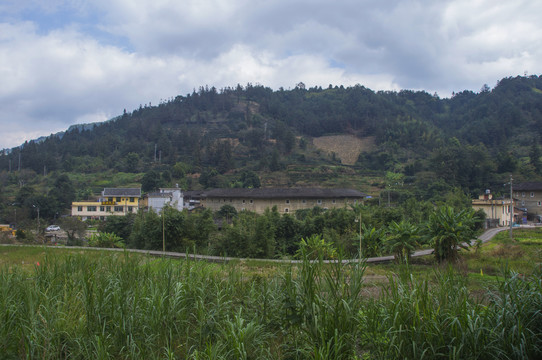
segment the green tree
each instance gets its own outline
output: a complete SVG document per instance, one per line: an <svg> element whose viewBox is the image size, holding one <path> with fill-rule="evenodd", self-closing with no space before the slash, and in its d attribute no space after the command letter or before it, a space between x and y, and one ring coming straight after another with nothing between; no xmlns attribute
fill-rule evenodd
<svg viewBox="0 0 542 360"><path fill-rule="evenodd" d="M93 247L106 248L125 248L125 245L121 238L116 235L112 233L96 233L91 236L89 240L89 246Z"/></svg>
<svg viewBox="0 0 542 360"><path fill-rule="evenodd" d="M133 152L130 152L124 157L123 162L123 171L128 172L136 173L139 171L140 157L137 153Z"/></svg>
<svg viewBox="0 0 542 360"><path fill-rule="evenodd" d="M380 256L382 251L383 246L384 232L382 229L377 229L374 227L369 226L364 223L362 226L362 231L361 235L362 243L362 253L364 257L369 257ZM354 246L359 246L358 241L360 240L356 237L354 241Z"/></svg>
<svg viewBox="0 0 542 360"><path fill-rule="evenodd" d="M67 245L80 245L82 241L80 240L86 235L87 225L76 217L70 216L69 217L65 217L60 220L60 225L62 229L66 232L68 238Z"/></svg>
<svg viewBox="0 0 542 360"><path fill-rule="evenodd" d="M300 242L299 249L297 252L298 257L302 259L318 260L329 259L335 259L337 256L337 251L332 242L327 242L321 235L315 234L307 238L302 238Z"/></svg>
<svg viewBox="0 0 542 360"><path fill-rule="evenodd" d="M540 175L542 168L542 163L540 159L541 154L539 145L538 144L536 140L533 140L529 153L530 163L533 167L536 173Z"/></svg>
<svg viewBox="0 0 542 360"><path fill-rule="evenodd" d="M243 188L260 188L261 186L260 180L258 176L255 172L248 170L241 172L240 180Z"/></svg>
<svg viewBox="0 0 542 360"><path fill-rule="evenodd" d="M55 181L52 188L49 192L48 196L54 201L56 201L61 211L65 209L69 209L71 207L71 203L75 200L75 189L70 179L66 174L61 174Z"/></svg>
<svg viewBox="0 0 542 360"><path fill-rule="evenodd" d="M122 239L126 241L129 239L133 228L136 217L136 214L132 213L129 213L125 216L110 216L104 221L100 224L99 229L100 232L114 233Z"/></svg>
<svg viewBox="0 0 542 360"><path fill-rule="evenodd" d="M221 207L217 212L217 216L220 218L225 219L227 223L228 222L232 220L237 214L237 210L232 205L226 204Z"/></svg>
<svg viewBox="0 0 542 360"><path fill-rule="evenodd" d="M160 173L156 170L151 170L147 172L146 172L141 180L142 191L145 192L149 192L157 189L162 186L162 182Z"/></svg>
<svg viewBox="0 0 542 360"><path fill-rule="evenodd" d="M427 234L434 246L436 259L440 262L445 261L455 262L458 257L458 251L462 248L467 250L474 236L474 228L476 220L473 208L456 211L453 207L447 206L443 206L430 215L426 230Z"/></svg>
<svg viewBox="0 0 542 360"><path fill-rule="evenodd" d="M403 220L398 223L394 221L388 226L388 234L385 245L394 255L396 262L401 263L409 263L411 255L419 244L419 228L415 225L405 220Z"/></svg>

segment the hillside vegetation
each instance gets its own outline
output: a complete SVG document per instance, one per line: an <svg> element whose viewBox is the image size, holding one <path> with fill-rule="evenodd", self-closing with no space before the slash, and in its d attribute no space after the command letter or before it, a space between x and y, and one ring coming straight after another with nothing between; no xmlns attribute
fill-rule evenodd
<svg viewBox="0 0 542 360"><path fill-rule="evenodd" d="M251 84L223 89L203 87L189 94L176 96L157 105L146 104L102 124L75 126L65 133L51 136L39 142L29 142L0 154L0 222L14 223L16 219L36 219L38 206L41 218L54 219L66 213L72 200L89 198L106 187L142 185L144 193L160 187L178 185L184 190L220 187L270 187L315 186L355 188L391 205L399 205L411 198L434 203L461 193L474 197L488 188L498 196L506 192L504 185L512 172L516 182L541 180L540 136L542 131L542 76L502 78L492 90L484 85L479 92L463 91L443 99L422 91L373 91L360 85L349 87L337 86L272 90L264 86Z"/></svg>

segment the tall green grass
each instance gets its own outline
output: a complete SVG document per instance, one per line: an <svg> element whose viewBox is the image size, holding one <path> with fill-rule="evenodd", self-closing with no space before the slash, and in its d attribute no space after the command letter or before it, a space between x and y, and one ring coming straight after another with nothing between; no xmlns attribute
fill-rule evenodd
<svg viewBox="0 0 542 360"><path fill-rule="evenodd" d="M362 328L365 347L371 358L440 359L533 359L542 357L542 291L540 275L527 280L521 278L516 274L505 271L505 279L497 284L482 295L475 296L468 291L467 279L454 270L450 270L436 273L430 282L428 278L416 279L407 273L395 278L390 276L390 284L381 298L371 300L359 315Z"/></svg>
<svg viewBox="0 0 542 360"><path fill-rule="evenodd" d="M16 266L0 268L0 358L9 359L362 359L410 358L497 359L540 358L542 346L542 290L540 273L526 279L505 270L502 281L476 296L469 292L468 279L453 270L438 271L424 278L413 277L408 271L392 277L379 294L365 292L365 264L326 264L320 259L312 262L304 253L300 266L285 267L277 274L248 274L239 264L215 265L202 262L165 260L114 254L97 258L78 255L61 256L48 251L43 261L29 270Z"/></svg>

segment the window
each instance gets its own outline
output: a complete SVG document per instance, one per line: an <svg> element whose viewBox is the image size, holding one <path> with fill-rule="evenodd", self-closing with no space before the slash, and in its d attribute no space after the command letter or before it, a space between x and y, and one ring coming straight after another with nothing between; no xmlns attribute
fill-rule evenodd
<svg viewBox="0 0 542 360"><path fill-rule="evenodd" d="M336 202L335 198L334 200L333 198L332 203L335 204Z"/></svg>
<svg viewBox="0 0 542 360"><path fill-rule="evenodd" d="M317 202L317 204L322 204L322 200L320 199L318 199Z"/></svg>
<svg viewBox="0 0 542 360"><path fill-rule="evenodd" d="M525 201L522 201L521 204L523 206L525 206Z"/></svg>
<svg viewBox="0 0 542 360"><path fill-rule="evenodd" d="M242 202L244 205L246 201L243 199Z"/></svg>
<svg viewBox="0 0 542 360"><path fill-rule="evenodd" d="M122 212L123 210L123 206L115 206L114 209L115 212Z"/></svg>
<svg viewBox="0 0 542 360"><path fill-rule="evenodd" d="M87 211L91 212L95 212L97 209L97 207L95 206L87 206Z"/></svg>
<svg viewBox="0 0 542 360"><path fill-rule="evenodd" d="M290 202L289 198L288 200L287 198L285 201L286 204L289 204Z"/></svg>
<svg viewBox="0 0 542 360"><path fill-rule="evenodd" d="M119 202L121 201L121 197L116 197L116 201Z"/></svg>
<svg viewBox="0 0 542 360"><path fill-rule="evenodd" d="M284 210L285 213L288 213L289 211L288 207L287 209L286 207Z"/></svg>
<svg viewBox="0 0 542 360"><path fill-rule="evenodd" d="M105 211L105 207L104 206L100 206L100 210L101 212Z"/></svg>
<svg viewBox="0 0 542 360"><path fill-rule="evenodd" d="M135 202L135 198L134 197L130 197L130 201L131 203Z"/></svg>
<svg viewBox="0 0 542 360"><path fill-rule="evenodd" d="M532 193L531 191L530 196L530 197L534 197L535 196L533 191Z"/></svg>
<svg viewBox="0 0 542 360"><path fill-rule="evenodd" d="M525 192L522 192L522 197L525 197Z"/></svg>
<svg viewBox="0 0 542 360"><path fill-rule="evenodd" d="M111 212L111 206L106 206L106 210L107 212Z"/></svg>
<svg viewBox="0 0 542 360"><path fill-rule="evenodd" d="M133 207L132 206L128 206L128 212L133 212Z"/></svg>
<svg viewBox="0 0 542 360"><path fill-rule="evenodd" d="M113 201L113 197L108 197L108 201L111 202Z"/></svg>
<svg viewBox="0 0 542 360"><path fill-rule="evenodd" d="M253 205L253 200L252 199L249 201L251 205L252 203Z"/></svg>
<svg viewBox="0 0 542 360"><path fill-rule="evenodd" d="M83 211L83 207L82 206L78 206L77 209L78 212L82 212Z"/></svg>
<svg viewBox="0 0 542 360"><path fill-rule="evenodd" d="M306 199L303 199L302 202L304 205L306 203Z"/></svg>
<svg viewBox="0 0 542 360"><path fill-rule="evenodd" d="M542 206L542 202L540 201L538 201L537 204L537 206Z"/></svg>

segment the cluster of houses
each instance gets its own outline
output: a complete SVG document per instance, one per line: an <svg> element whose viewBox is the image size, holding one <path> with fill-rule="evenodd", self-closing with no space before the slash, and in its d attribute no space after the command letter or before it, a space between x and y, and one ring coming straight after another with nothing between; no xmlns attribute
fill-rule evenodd
<svg viewBox="0 0 542 360"><path fill-rule="evenodd" d="M513 185L511 201L510 197L504 198L494 198L488 189L485 194L478 197L478 199L472 200L472 205L475 210L483 210L486 214L489 226L509 226L511 221L516 224L524 224L528 221L536 223L542 222L542 182L526 182Z"/></svg>
<svg viewBox="0 0 542 360"><path fill-rule="evenodd" d="M178 210L204 208L214 211L218 211L225 205L230 205L238 211L247 210L262 214L266 209L276 207L280 213L291 213L301 209L308 209L316 206L326 209L346 207L351 204L362 203L368 196L360 191L349 189L307 188L280 188L246 189L235 188L194 191L182 191L179 187L173 188L162 188L158 191L142 195L141 188L105 188L102 192L100 197L94 201L81 201L72 203L71 215L79 217L84 220L89 219L104 219L112 215L118 215L122 216L142 210L160 213L165 206L170 206ZM489 190L478 198L472 201L472 207L476 210L484 210L489 226L509 226L511 220L515 223L524 223L528 220L535 222L542 222L542 182L530 182L513 185L513 200L506 198L494 198Z"/></svg>
<svg viewBox="0 0 542 360"><path fill-rule="evenodd" d="M325 209L346 207L350 204L362 203L367 195L356 190L350 189L296 188L240 189L236 188L204 190L200 191L183 191L179 188L162 188L157 192L152 192L142 196L141 188L105 188L99 198L93 201L80 201L72 203L71 216L79 216L82 220L91 219L104 219L112 215L122 216L142 210L160 212L164 206L169 206L178 210L202 208L218 211L225 205L230 205L238 211L247 210L262 214L266 209L276 207L280 213L290 213L302 209L308 209L318 206Z"/></svg>

